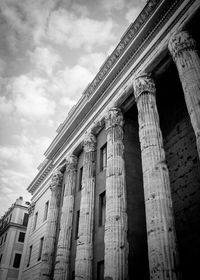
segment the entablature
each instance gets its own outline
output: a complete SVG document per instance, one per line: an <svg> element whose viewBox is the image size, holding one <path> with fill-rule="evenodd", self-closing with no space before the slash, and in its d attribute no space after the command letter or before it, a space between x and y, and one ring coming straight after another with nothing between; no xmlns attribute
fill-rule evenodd
<svg viewBox="0 0 200 280"><path fill-rule="evenodd" d="M134 103L134 98L131 94L133 89L129 81L131 76L133 76L143 64L150 69L149 65L146 63L156 48L166 35L180 19L184 13L195 1L184 1L184 5L180 10L179 15L170 20L173 15L183 3L181 0L156 1L150 0L146 5L135 22L131 24L118 45L111 55L102 66L99 72L90 85L86 89L77 104L73 109L71 113L62 125L59 132L45 153L48 160L47 164L41 170L28 188L31 193L37 188L46 176L59 163L67 152L66 147L68 145L68 151L74 146L74 141L80 147L84 133L94 122L102 120L102 114L105 110L105 107L114 102L119 106L125 105L125 110ZM111 66L110 58L118 49L118 55L116 59ZM100 73L109 63L110 65L103 73L97 82L93 83ZM159 56L161 52L165 55L167 46L167 39L166 44L156 55ZM162 35L158 35L166 24L169 23ZM127 40L126 45L124 42Z"/></svg>

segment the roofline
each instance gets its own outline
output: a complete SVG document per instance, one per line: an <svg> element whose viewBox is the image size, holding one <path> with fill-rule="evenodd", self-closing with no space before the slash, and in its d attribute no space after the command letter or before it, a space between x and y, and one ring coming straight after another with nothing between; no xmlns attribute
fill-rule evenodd
<svg viewBox="0 0 200 280"><path fill-rule="evenodd" d="M164 1L150 0L146 5L134 23L132 23L123 36L117 47L105 62L96 76L100 75L109 59L125 39L129 36L129 32L133 32L135 26L138 26L137 31L127 44L123 48L120 55L115 62L109 69L96 88L88 96L86 93L95 79L91 83L84 92L76 106L72 108L72 112L68 116L64 122L61 129L44 154L48 157L48 162L42 168L28 187L27 190L33 194L39 185L55 166L53 163L54 158L61 152L66 144L66 141L75 133L77 121L81 122L83 119L82 115L85 108L84 118L88 117L88 111L86 111L88 104L97 102L104 94L113 81L117 78L129 63L131 59L137 59L138 53L143 52L145 43L147 44L152 34L156 35L159 30L164 26L167 19L176 12L183 2L182 0L172 0ZM186 1L182 10L187 6L191 7L195 0L190 1ZM132 50L136 50L135 58L129 56ZM149 4L151 7L151 13L147 8ZM163 14L167 15L163 21ZM176 24L177 20L174 21L172 26ZM117 74L116 67L120 68ZM147 34L147 26L150 27ZM51 168L49 168L49 162L51 162ZM156 14L156 19L152 16ZM165 14L166 10L170 12ZM114 72L116 76L112 76ZM127 60L126 53L129 60ZM179 16L181 17L181 12ZM155 31L156 28L159 29ZM94 102L95 97L96 101ZM137 39L135 39L137 35Z"/></svg>
<svg viewBox="0 0 200 280"><path fill-rule="evenodd" d="M99 71L96 75L92 81L87 87L82 94L76 105L73 106L64 122L63 121L62 127L59 132L55 137L47 149L44 154L47 158L51 158L50 154L63 135L64 132L76 116L77 112L84 108L85 103L88 101L88 97L91 97L102 83L103 83L106 77L114 68L116 64L121 58L123 56L127 49L134 40L143 27L143 26L147 24L147 20L151 17L158 7L164 0L149 0L146 4L136 19L133 23L129 25L128 29L126 30L117 46L112 53L108 57L102 65Z"/></svg>

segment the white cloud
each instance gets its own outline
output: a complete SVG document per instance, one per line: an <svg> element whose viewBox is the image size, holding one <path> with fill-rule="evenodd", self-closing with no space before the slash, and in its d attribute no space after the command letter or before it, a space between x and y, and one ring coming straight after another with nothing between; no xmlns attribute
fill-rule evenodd
<svg viewBox="0 0 200 280"><path fill-rule="evenodd" d="M103 46L111 42L115 39L113 32L114 24L111 19L104 21L102 21L90 18L87 7L74 3L63 4L58 0L45 1L41 0L26 0L22 1L14 0L10 1L3 0L2 9L2 14L7 25L7 29L6 30L7 34L6 38L11 49L15 50L24 44L24 42L36 45L41 44L42 40L49 40L56 44L64 44L73 49L82 47L88 50L97 45L99 46ZM62 5L65 9L61 7Z"/></svg>
<svg viewBox="0 0 200 280"><path fill-rule="evenodd" d="M43 161L44 157L42 156L44 152L47 148L50 143L50 139L47 137L30 138L27 134L22 133L21 135L15 135L15 145L5 145L0 146L0 186L1 184L0 193L0 200L1 208L7 209L9 205L13 203L17 197L23 195L27 200L29 197L28 193L26 190L29 184L36 174L37 170L37 166Z"/></svg>
<svg viewBox="0 0 200 280"><path fill-rule="evenodd" d="M1 0L1 16L3 16L3 22L5 21L7 25L6 33L7 32L6 38L9 44L9 47L15 52L19 45L24 43L24 41L28 41L30 44L30 38L36 44L40 42L41 38L44 36L45 32L46 25L50 14L59 2L59 0L50 0L46 1L40 0L34 1L36 0L25 0L21 1L15 0Z"/></svg>
<svg viewBox="0 0 200 280"><path fill-rule="evenodd" d="M0 115L2 116L6 116L12 113L14 109L14 107L11 101L6 99L6 97L4 96L0 96Z"/></svg>
<svg viewBox="0 0 200 280"><path fill-rule="evenodd" d="M79 64L83 66L87 69L89 69L92 73L96 74L99 70L99 69L102 65L106 58L105 54L103 53L90 53L88 54L82 55L79 60Z"/></svg>
<svg viewBox="0 0 200 280"><path fill-rule="evenodd" d="M30 195L26 190L27 187L31 179L22 172L17 172L9 168L7 169L1 169L0 172L0 186L1 184L0 193L0 216L4 214L7 210L15 201L19 196L23 196L25 201L30 201Z"/></svg>
<svg viewBox="0 0 200 280"><path fill-rule="evenodd" d="M54 114L55 110L55 102L48 96L46 91L47 85L47 81L38 77L31 77L23 75L22 76L16 77L13 81L10 86L13 96L14 105L18 113L23 116L28 118L38 120L36 119L46 118Z"/></svg>
<svg viewBox="0 0 200 280"><path fill-rule="evenodd" d="M126 0L103 0L102 2L103 6L109 13L113 11L114 10L122 10L124 8Z"/></svg>
<svg viewBox="0 0 200 280"><path fill-rule="evenodd" d="M59 101L60 105L70 108L76 104L76 101L71 99L67 97L62 97Z"/></svg>
<svg viewBox="0 0 200 280"><path fill-rule="evenodd" d="M63 70L58 72L53 81L54 85L54 91L56 92L60 92L61 95L65 97L67 96L69 99L76 100L78 99L89 82L91 82L93 75L89 70L84 67L80 65L75 65L75 66L71 68L67 67Z"/></svg>
<svg viewBox="0 0 200 280"><path fill-rule="evenodd" d="M134 22L137 17L141 11L141 7L133 7L129 9L125 15L125 19L130 23Z"/></svg>
<svg viewBox="0 0 200 280"><path fill-rule="evenodd" d="M79 17L74 14L70 13L63 9L58 10L53 12L50 17L48 26L47 37L55 43L60 44L65 44L72 49L83 47L87 50L91 50L91 48L97 45L102 46L112 41L115 37L112 31L113 31L114 23L110 20L104 21L99 21L86 17Z"/></svg>
<svg viewBox="0 0 200 280"><path fill-rule="evenodd" d="M4 71L6 66L6 62L1 58L0 59L0 77L2 75Z"/></svg>
<svg viewBox="0 0 200 280"><path fill-rule="evenodd" d="M33 65L35 65L38 70L43 71L49 75L49 76L53 74L52 73L55 67L59 65L61 62L61 58L58 54L52 47L48 46L49 47L36 47L34 51L35 52L29 52L30 59Z"/></svg>

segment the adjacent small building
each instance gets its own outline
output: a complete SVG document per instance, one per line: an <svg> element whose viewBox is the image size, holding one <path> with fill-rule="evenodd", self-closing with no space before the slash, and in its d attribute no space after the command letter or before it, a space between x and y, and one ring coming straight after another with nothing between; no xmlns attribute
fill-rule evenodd
<svg viewBox="0 0 200 280"><path fill-rule="evenodd" d="M18 278L19 268L20 266L25 237L28 221L28 210L29 202L24 202L23 197L19 197L15 202L1 218L0 221L0 280L13 280Z"/></svg>

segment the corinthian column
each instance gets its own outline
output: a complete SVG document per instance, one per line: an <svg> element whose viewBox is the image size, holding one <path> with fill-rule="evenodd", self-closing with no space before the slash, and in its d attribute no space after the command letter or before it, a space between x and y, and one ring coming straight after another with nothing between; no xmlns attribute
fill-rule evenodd
<svg viewBox="0 0 200 280"><path fill-rule="evenodd" d="M92 279L92 270L93 248L93 231L94 209L94 199L95 177L95 172L96 150L96 137L92 134L88 134L84 141L84 150L83 173L80 210L79 229L78 234L76 255L75 268L75 279L83 279L88 280Z"/></svg>
<svg viewBox="0 0 200 280"><path fill-rule="evenodd" d="M42 256L42 260L40 270L40 280L47 280L52 279L53 268L53 264L56 244L57 227L58 223L59 212L61 196L62 182L63 174L59 171L57 171L53 174L50 186L51 192L51 198L50 202L48 218L47 222L46 235L44 243L44 252Z"/></svg>
<svg viewBox="0 0 200 280"><path fill-rule="evenodd" d="M178 279L177 271L178 259L176 236L172 204L169 175L165 157L165 152L163 146L163 140L159 122L159 117L157 109L155 95L156 91L154 81L148 76L145 74L136 78L133 83L134 89L134 94L136 99L138 111L139 130L139 134L141 149L142 160L143 178L145 202L147 231L148 249L150 272L150 279L171 280Z"/></svg>
<svg viewBox="0 0 200 280"><path fill-rule="evenodd" d="M169 49L174 61L176 64L183 89L186 103L189 114L194 131L196 136L197 146L198 153L200 158L200 59L198 55L195 41L187 32L183 31L182 32L176 33L172 36L169 42Z"/></svg>
<svg viewBox="0 0 200 280"><path fill-rule="evenodd" d="M74 193L76 181L76 174L77 158L75 155L71 155L67 160L65 175L65 189L64 193L62 210L60 224L60 229L58 242L57 247L56 259L54 273L54 280L62 280L69 279L69 263L70 251L70 247L72 228L73 215L74 199Z"/></svg>
<svg viewBox="0 0 200 280"><path fill-rule="evenodd" d="M121 110L118 108L111 108L106 117L107 146L107 158L106 181L106 211L105 234L104 240L105 242L105 266L104 279L123 280L127 279L128 265L128 258L127 227L126 198L125 174L124 161L123 129L123 116Z"/></svg>

